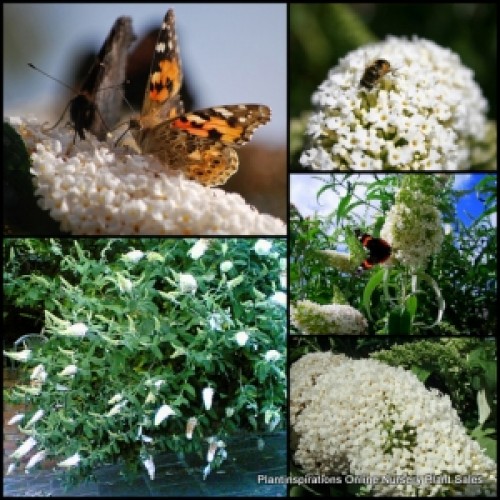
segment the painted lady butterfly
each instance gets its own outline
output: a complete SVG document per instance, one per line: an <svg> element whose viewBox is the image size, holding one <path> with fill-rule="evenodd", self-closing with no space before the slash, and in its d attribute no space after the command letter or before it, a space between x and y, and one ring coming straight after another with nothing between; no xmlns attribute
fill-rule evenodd
<svg viewBox="0 0 500 500"><path fill-rule="evenodd" d="M72 99L68 105L70 109L70 120L75 130L74 143L77 135L83 140L85 136L84 130L88 130L100 140L104 140L109 129L118 122L123 95L121 91L122 85L125 80L125 76L128 48L135 39L132 27L132 20L128 17L120 17L115 22L96 58L77 96ZM58 125L64 116L66 109L60 119L53 128ZM28 64L33 68L39 70L34 65Z"/></svg>
<svg viewBox="0 0 500 500"><path fill-rule="evenodd" d="M248 104L226 105L185 113L179 93L182 83L183 76L180 57L175 30L175 20L173 10L168 10L158 37L140 118L129 122L133 137L144 154L152 154L170 169L180 170L189 178L207 186L222 185L238 170L239 158L233 147L243 145L249 141L255 129L269 121L271 113L267 106L258 104Z"/></svg>

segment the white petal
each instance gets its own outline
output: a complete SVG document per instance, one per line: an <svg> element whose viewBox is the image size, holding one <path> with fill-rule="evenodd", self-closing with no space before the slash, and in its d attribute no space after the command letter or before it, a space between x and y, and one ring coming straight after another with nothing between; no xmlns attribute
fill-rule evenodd
<svg viewBox="0 0 500 500"><path fill-rule="evenodd" d="M160 425L162 421L171 415L175 415L175 413L172 408L168 405L162 405L158 410L155 416L154 425L156 426Z"/></svg>
<svg viewBox="0 0 500 500"><path fill-rule="evenodd" d="M128 400L126 400L119 403L118 403L114 406L110 410L105 416L109 417L113 416L121 411L122 407L126 405L128 402Z"/></svg>
<svg viewBox="0 0 500 500"><path fill-rule="evenodd" d="M9 463L8 471L7 469L6 475L10 475L15 469L16 468L16 464L15 463L11 463L10 465Z"/></svg>

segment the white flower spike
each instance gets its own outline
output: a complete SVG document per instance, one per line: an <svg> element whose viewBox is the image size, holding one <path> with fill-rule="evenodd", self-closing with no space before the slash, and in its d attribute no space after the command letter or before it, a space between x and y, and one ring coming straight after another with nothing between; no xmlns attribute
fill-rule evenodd
<svg viewBox="0 0 500 500"><path fill-rule="evenodd" d="M215 456L215 452L217 451L218 446L218 442L215 440L209 444L209 448L207 454L207 462L212 462Z"/></svg>
<svg viewBox="0 0 500 500"><path fill-rule="evenodd" d="M254 245L254 249L257 254L261 256L265 256L269 254L271 250L272 246L272 242L263 239L259 239Z"/></svg>
<svg viewBox="0 0 500 500"><path fill-rule="evenodd" d="M161 422L167 418L172 415L175 415L175 411L168 405L165 404L160 407L156 413L154 421L154 425L157 426L161 424Z"/></svg>
<svg viewBox="0 0 500 500"><path fill-rule="evenodd" d="M297 301L297 304L291 308L291 323L304 334L331 334L354 335L367 334L368 327L368 323L365 317L357 310L350 305L338 304L321 305L308 300Z"/></svg>
<svg viewBox="0 0 500 500"><path fill-rule="evenodd" d="M75 453L74 455L63 461L57 464L57 465L61 467L68 468L76 466L81 460L79 453Z"/></svg>
<svg viewBox="0 0 500 500"><path fill-rule="evenodd" d="M284 308L287 308L287 294L283 292L279 291L277 292L276 292L271 296L269 300L274 304Z"/></svg>
<svg viewBox="0 0 500 500"><path fill-rule="evenodd" d="M181 292L184 293L189 293L194 294L196 291L198 286L195 277L190 274L182 274L182 272L179 276L179 287Z"/></svg>
<svg viewBox="0 0 500 500"><path fill-rule="evenodd" d="M10 458L16 459L20 459L21 458L29 452L37 443L37 441L32 437L30 437L20 445L10 456Z"/></svg>
<svg viewBox="0 0 500 500"><path fill-rule="evenodd" d="M12 417L7 423L7 425L13 425L19 422L24 419L25 415L24 412L23 414L17 414Z"/></svg>
<svg viewBox="0 0 500 500"><path fill-rule="evenodd" d="M209 239L199 239L194 245L188 252L188 255L194 260L196 260L203 256L209 245L210 241Z"/></svg>
<svg viewBox="0 0 500 500"><path fill-rule="evenodd" d="M44 383L47 377L47 372L46 372L43 364L38 364L33 370L31 375L30 376L30 380L38 381L39 382Z"/></svg>
<svg viewBox="0 0 500 500"><path fill-rule="evenodd" d="M267 351L264 357L267 362L277 361L281 358L281 354L276 350L271 350Z"/></svg>
<svg viewBox="0 0 500 500"><path fill-rule="evenodd" d="M143 258L144 254L145 253L139 250L133 250L123 255L122 259L130 262L135 263L136 263Z"/></svg>
<svg viewBox="0 0 500 500"><path fill-rule="evenodd" d="M249 338L249 334L244 331L239 331L241 332L236 333L235 338L236 341L239 346L242 347L246 344Z"/></svg>
<svg viewBox="0 0 500 500"><path fill-rule="evenodd" d="M31 357L32 351L28 349L27 349L17 352L15 351L11 352L3 351L3 354L8 357L16 361L23 362L24 362L28 361Z"/></svg>
<svg viewBox="0 0 500 500"><path fill-rule="evenodd" d="M67 366L59 373L59 376L73 376L77 373L78 369L76 365L72 364Z"/></svg>
<svg viewBox="0 0 500 500"><path fill-rule="evenodd" d="M31 458L28 462L25 467L25 470L29 470L35 466L38 463L44 460L47 454L47 450L42 450L31 457Z"/></svg>
<svg viewBox="0 0 500 500"><path fill-rule="evenodd" d="M223 261L220 265L220 269L222 273L226 273L230 271L233 267L233 263L230 261Z"/></svg>
<svg viewBox="0 0 500 500"><path fill-rule="evenodd" d="M186 439L191 440L193 436L193 432L198 422L197 418L196 417L192 417L188 419L186 426Z"/></svg>
<svg viewBox="0 0 500 500"><path fill-rule="evenodd" d="M61 333L61 334L73 337L84 337L88 331L88 327L83 323L77 323L72 325L65 330L59 333Z"/></svg>
<svg viewBox="0 0 500 500"><path fill-rule="evenodd" d="M32 416L32 418L27 422L26 427L28 427L35 423L42 418L45 412L44 410L40 409Z"/></svg>
<svg viewBox="0 0 500 500"><path fill-rule="evenodd" d="M150 455L147 459L143 461L143 463L146 469L151 480L155 480L155 465L152 456Z"/></svg>
<svg viewBox="0 0 500 500"><path fill-rule="evenodd" d="M202 393L202 397L204 405L204 406L207 411L211 409L212 405L212 402L215 390L211 387L207 387L203 389Z"/></svg>

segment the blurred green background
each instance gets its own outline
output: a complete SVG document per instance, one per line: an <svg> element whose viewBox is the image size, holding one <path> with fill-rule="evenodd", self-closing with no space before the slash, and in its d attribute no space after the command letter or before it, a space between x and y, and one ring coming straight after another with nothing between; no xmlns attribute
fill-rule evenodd
<svg viewBox="0 0 500 500"><path fill-rule="evenodd" d="M414 34L432 41L457 53L464 64L475 72L475 78L489 103L489 118L496 118L497 102L496 52L497 38L497 5L492 3L444 4L401 4L397 5L368 3L360 4L290 4L290 53L289 57L290 111L291 118L299 117L301 113L311 109L311 94L326 77L328 70L337 64L339 58L345 56L347 52L368 43L384 39L389 35L410 37Z"/></svg>

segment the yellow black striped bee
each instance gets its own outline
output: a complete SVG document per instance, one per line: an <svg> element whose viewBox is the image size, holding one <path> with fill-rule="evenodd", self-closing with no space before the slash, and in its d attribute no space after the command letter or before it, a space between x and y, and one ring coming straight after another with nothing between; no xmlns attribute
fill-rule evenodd
<svg viewBox="0 0 500 500"><path fill-rule="evenodd" d="M360 85L366 88L371 90L380 80L386 74L391 71L391 65L387 60L383 59L378 59L368 66L367 66L362 77L360 81Z"/></svg>

